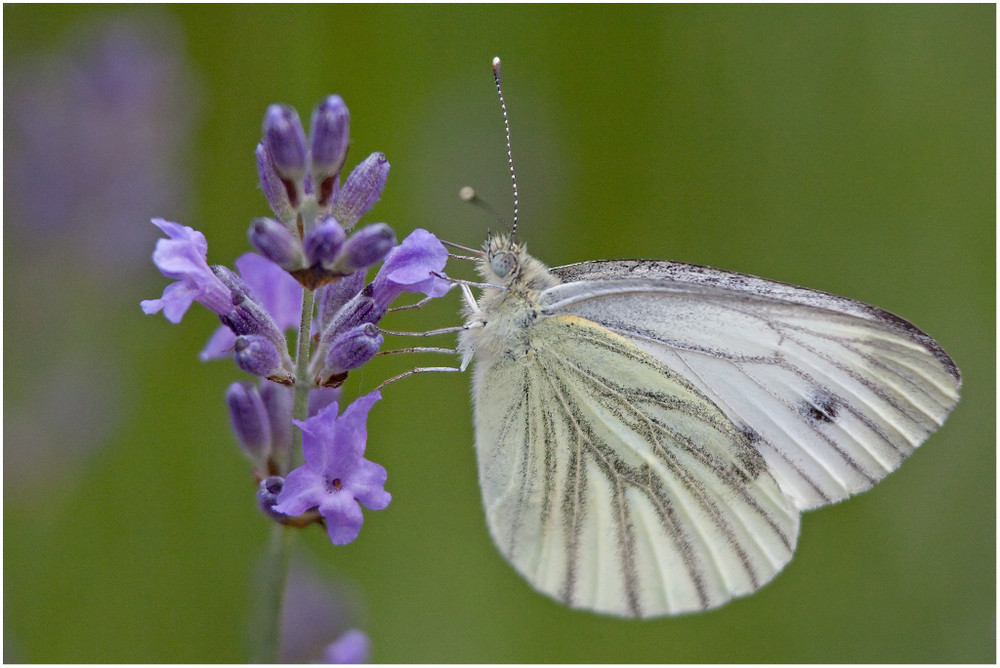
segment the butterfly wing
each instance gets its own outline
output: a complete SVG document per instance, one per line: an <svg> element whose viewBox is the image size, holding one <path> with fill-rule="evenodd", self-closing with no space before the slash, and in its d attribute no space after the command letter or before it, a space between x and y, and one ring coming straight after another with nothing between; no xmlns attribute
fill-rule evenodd
<svg viewBox="0 0 1000 668"><path fill-rule="evenodd" d="M753 591L771 579L792 556L798 532L799 512L775 482L747 433L739 429L691 383L624 338L586 320L574 317L539 318L526 329L531 352L479 358L475 372L476 442L480 479L489 528L500 551L535 588L573 607L624 616L654 616L708 608Z"/></svg>
<svg viewBox="0 0 1000 668"><path fill-rule="evenodd" d="M542 313L583 317L626 337L707 395L753 441L780 486L801 510L819 506L867 489L890 472L940 425L957 402L961 377L954 363L935 341L908 322L881 309L832 295L750 276L682 263L646 261L595 261L550 270L564 282L541 293Z"/></svg>

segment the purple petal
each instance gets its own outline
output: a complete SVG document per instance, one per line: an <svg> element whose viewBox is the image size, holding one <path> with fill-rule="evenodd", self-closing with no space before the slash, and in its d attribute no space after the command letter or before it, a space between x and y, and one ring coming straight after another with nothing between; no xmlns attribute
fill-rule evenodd
<svg viewBox="0 0 1000 668"><path fill-rule="evenodd" d="M254 253L247 253L237 259L235 263L242 277L261 304L271 315L279 329L283 331L299 325L302 301L302 287L290 274L268 259Z"/></svg>
<svg viewBox="0 0 1000 668"><path fill-rule="evenodd" d="M381 307L386 307L403 292L419 292L431 297L443 296L452 287L449 282L432 274L442 272L448 257L447 251L434 235L424 229L416 229L400 245L392 249L372 283L374 297Z"/></svg>
<svg viewBox="0 0 1000 668"><path fill-rule="evenodd" d="M348 544L356 538L360 531L363 520L361 508L352 496L345 490L326 495L319 507L319 512L326 519L328 534L333 544L338 545Z"/></svg>
<svg viewBox="0 0 1000 668"><path fill-rule="evenodd" d="M303 433L303 456L308 467L312 470L325 475L330 467L330 462L332 451L331 443L335 440L336 434L335 424L337 418L338 404L334 402L325 406L305 421L293 420L293 424L297 425Z"/></svg>
<svg viewBox="0 0 1000 668"><path fill-rule="evenodd" d="M391 496L383 487L387 479L387 471L380 465L363 458L352 472L348 484L353 496L371 510L382 510L391 502Z"/></svg>
<svg viewBox="0 0 1000 668"><path fill-rule="evenodd" d="M278 502L274 507L275 511L291 516L296 516L325 501L327 496L324 477L312 470L307 465L292 470L284 480L284 484L278 498Z"/></svg>
<svg viewBox="0 0 1000 668"><path fill-rule="evenodd" d="M206 361L213 359L228 357L232 351L235 341L235 335L228 327L220 326L213 334L207 342L205 347L199 354L200 361Z"/></svg>
<svg viewBox="0 0 1000 668"><path fill-rule="evenodd" d="M207 243L203 235L192 228L161 219L152 219L153 223L167 234L170 238L158 240L153 255L153 260L158 269L166 276L177 281L166 287L160 299L142 301L141 306L145 313L150 314L163 310L168 320L175 323L179 322L193 301L197 301L219 315L226 315L232 308L232 297L230 291L206 263Z"/></svg>
<svg viewBox="0 0 1000 668"><path fill-rule="evenodd" d="M345 465L353 466L361 457L365 450L367 431L366 426L368 414L371 408L381 397L380 392L376 391L358 398L348 406L337 421L336 437L332 445L333 456L337 460L337 468L340 469Z"/></svg>

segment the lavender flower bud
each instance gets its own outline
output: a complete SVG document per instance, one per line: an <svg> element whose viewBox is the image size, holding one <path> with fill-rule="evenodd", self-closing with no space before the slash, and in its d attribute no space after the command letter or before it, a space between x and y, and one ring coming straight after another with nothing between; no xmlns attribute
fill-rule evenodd
<svg viewBox="0 0 1000 668"><path fill-rule="evenodd" d="M254 298L251 289L239 275L223 265L212 265L210 268L214 273L230 291L232 304L239 305L248 299L253 300Z"/></svg>
<svg viewBox="0 0 1000 668"><path fill-rule="evenodd" d="M303 181L306 171L306 137L297 113L294 108L286 105L271 104L266 111L263 123L264 143L273 160L274 166L282 179L298 182Z"/></svg>
<svg viewBox="0 0 1000 668"><path fill-rule="evenodd" d="M357 271L334 282L328 284L319 290L317 295L319 328L321 332L326 325L345 304L360 292L364 285L365 276L363 271Z"/></svg>
<svg viewBox="0 0 1000 668"><path fill-rule="evenodd" d="M376 152L372 154L354 169L342 187L332 213L347 231L351 230L362 216L371 209L380 196L386 182L390 166L384 154Z"/></svg>
<svg viewBox="0 0 1000 668"><path fill-rule="evenodd" d="M359 325L367 323L376 323L385 315L385 309L381 308L372 297L371 285L367 285L335 314L321 336L320 343L328 345L341 333Z"/></svg>
<svg viewBox="0 0 1000 668"><path fill-rule="evenodd" d="M226 398L232 427L241 448L254 464L256 468L270 457L271 442L271 430L268 413L260 395L254 386L245 382L236 382L227 389Z"/></svg>
<svg viewBox="0 0 1000 668"><path fill-rule="evenodd" d="M292 432L293 392L289 387L271 382L261 382L260 395L267 412L270 429L271 448L273 452L278 453L286 452L290 446L292 439Z"/></svg>
<svg viewBox="0 0 1000 668"><path fill-rule="evenodd" d="M344 244L346 234L337 220L331 217L326 217L314 224L307 232L303 241L305 256L310 267L318 265L325 268L333 264Z"/></svg>
<svg viewBox="0 0 1000 668"><path fill-rule="evenodd" d="M310 369L314 377L318 376L320 371L326 366L326 358L331 345L337 337L351 329L366 323L377 323L384 315L386 310L378 305L372 297L371 285L368 285L339 310L323 330L316 348Z"/></svg>
<svg viewBox="0 0 1000 668"><path fill-rule="evenodd" d="M322 386L339 386L346 377L348 371L359 367L371 359L377 352L385 339L373 323L365 323L342 333L334 339L329 348L326 358L326 367L319 373L318 384Z"/></svg>
<svg viewBox="0 0 1000 668"><path fill-rule="evenodd" d="M278 174L272 159L263 142L260 142L255 150L260 184L271 209L279 220L287 224L294 223L296 216L296 209L299 201L293 184L291 194L285 183ZM291 197L296 201L294 206Z"/></svg>
<svg viewBox="0 0 1000 668"><path fill-rule="evenodd" d="M231 291L234 308L227 315L220 315L220 321L236 335L262 335L268 338L276 348L283 348L287 345L283 334L268 311L256 299L248 286L238 275L222 265L216 265L211 268L216 275Z"/></svg>
<svg viewBox="0 0 1000 668"><path fill-rule="evenodd" d="M257 493L257 500L262 511L274 519L280 521L286 520L287 516L272 509L277 503L277 498L283 487L284 479L279 476L271 476L260 481Z"/></svg>
<svg viewBox="0 0 1000 668"><path fill-rule="evenodd" d="M336 196L337 178L345 159L349 143L349 112L342 99L336 95L330 95L313 112L311 123L311 173L318 191L317 200L320 207L327 207Z"/></svg>
<svg viewBox="0 0 1000 668"><path fill-rule="evenodd" d="M305 257L301 243L284 224L269 218L261 217L254 220L249 231L249 237L252 244L266 257L284 269L291 271L305 267Z"/></svg>
<svg viewBox="0 0 1000 668"><path fill-rule="evenodd" d="M292 376L284 368L281 354L277 348L267 337L258 335L237 336L234 343L234 360L240 368L250 374L270 379L283 384L292 384Z"/></svg>
<svg viewBox="0 0 1000 668"><path fill-rule="evenodd" d="M385 223L375 223L359 230L350 236L345 243L337 260L330 269L344 274L352 273L365 268L383 259L396 244L396 239L392 228Z"/></svg>

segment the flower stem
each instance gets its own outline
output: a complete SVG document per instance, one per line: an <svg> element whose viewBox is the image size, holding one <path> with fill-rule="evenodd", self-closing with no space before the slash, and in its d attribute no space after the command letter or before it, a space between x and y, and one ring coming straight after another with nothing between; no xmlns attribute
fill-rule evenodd
<svg viewBox="0 0 1000 668"><path fill-rule="evenodd" d="M254 663L277 663L279 659L283 602L292 542L291 538L292 528L284 525L274 524L263 574L260 580L261 592L257 602L259 608L256 618L254 638L258 641L254 658ZM293 417L301 421L307 418L308 396L312 383L308 376L311 336L310 330L314 301L314 292L303 288L301 315L296 347L293 405ZM293 468L303 463L301 430L292 429L292 442L286 457L286 461L281 463L281 474L286 475Z"/></svg>
<svg viewBox="0 0 1000 668"><path fill-rule="evenodd" d="M280 524L273 524L269 547L260 581L261 593L255 603L257 610L254 637L257 643L252 663L278 663L281 641L281 628L283 601L291 547L291 528Z"/></svg>
<svg viewBox="0 0 1000 668"><path fill-rule="evenodd" d="M301 317L297 340L295 364L296 364L293 406L293 415L295 419L304 421L307 417L309 391L313 388L313 383L308 377L308 370L310 354L311 334L310 329L312 318L314 299L314 291L303 288ZM298 429L293 429L292 440L284 470L284 474L303 463L302 450L302 432Z"/></svg>

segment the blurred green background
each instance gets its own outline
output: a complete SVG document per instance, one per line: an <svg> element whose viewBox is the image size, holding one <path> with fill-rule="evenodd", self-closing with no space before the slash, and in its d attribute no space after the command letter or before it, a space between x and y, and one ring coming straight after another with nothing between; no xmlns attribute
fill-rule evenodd
<svg viewBox="0 0 1000 668"><path fill-rule="evenodd" d="M56 141L46 164L67 165L61 151L84 150L75 167L51 178L31 165L47 157L5 150L4 293L4 658L32 662L240 662L248 659L247 629L255 569L271 528L254 506L254 487L230 432L223 394L240 373L230 362L200 363L196 356L218 321L197 307L177 326L140 312L138 301L158 296L166 282L148 261L157 234L147 219L163 215L205 232L211 262L228 264L248 249L246 227L269 210L257 187L253 153L265 107L276 100L295 105L304 117L325 94L340 93L352 111L350 165L376 149L386 153L393 167L384 196L366 221L386 220L402 235L424 226L447 240L477 246L492 220L457 199L459 187L471 184L502 213L511 208L503 128L490 71L491 57L501 55L520 194L520 236L550 266L597 258L669 258L751 273L874 303L909 319L940 341L964 373L963 399L943 428L894 474L867 494L805 515L797 554L785 571L756 594L705 614L629 622L569 610L533 592L496 552L485 528L477 485L467 374L421 375L390 386L371 415L368 457L386 466L393 503L367 515L358 541L335 549L318 529L302 532L299 548L314 569L353 593L344 616L370 634L376 662L992 662L996 660L995 263L995 6L186 6L168 7L4 6L4 145L19 145L14 130L37 119L30 86L42 86L43 107L83 136L100 123L77 119L80 95L53 94L68 78L53 64L61 58L79 67L90 40L109 22L138 25L174 70L148 93L161 96L143 111L144 137L172 127L168 140L128 142L130 110L96 151ZM60 202L75 181L114 172L119 158L154 160L175 150L158 194L136 198L141 167L112 184L87 185L73 202ZM393 314L386 327L415 330L458 324L455 293L420 311ZM348 399L414 364L447 364L433 357L377 360L349 379ZM130 204L121 228L107 225L109 209ZM448 272L471 279L471 269L453 261ZM116 256L101 257L102 249L126 242Z"/></svg>

